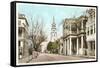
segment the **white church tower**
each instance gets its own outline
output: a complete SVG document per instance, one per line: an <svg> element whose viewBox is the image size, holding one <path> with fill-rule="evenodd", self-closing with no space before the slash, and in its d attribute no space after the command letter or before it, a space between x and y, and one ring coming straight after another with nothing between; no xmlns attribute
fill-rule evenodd
<svg viewBox="0 0 100 68"><path fill-rule="evenodd" d="M53 21L51 25L51 41L54 42L57 38L57 34L55 21L54 16L53 17Z"/></svg>

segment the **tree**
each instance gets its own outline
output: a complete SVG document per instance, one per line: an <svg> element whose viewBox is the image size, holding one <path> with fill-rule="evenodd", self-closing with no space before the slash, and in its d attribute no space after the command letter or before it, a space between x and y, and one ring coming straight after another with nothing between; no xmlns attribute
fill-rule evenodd
<svg viewBox="0 0 100 68"><path fill-rule="evenodd" d="M56 41L54 42L49 42L47 48L47 50L51 52L52 53L58 53L58 49L60 44L58 43L60 42Z"/></svg>
<svg viewBox="0 0 100 68"><path fill-rule="evenodd" d="M93 17L95 17L95 9L87 9L86 12L88 16L92 18Z"/></svg>
<svg viewBox="0 0 100 68"><path fill-rule="evenodd" d="M47 37L46 37L43 27L43 21L42 23L38 22L38 19L37 22L33 22L31 18L32 25L31 38L34 45L34 47L35 51L39 51L39 47L42 42L46 40Z"/></svg>
<svg viewBox="0 0 100 68"><path fill-rule="evenodd" d="M51 51L52 47L52 42L49 42L47 48L47 50Z"/></svg>

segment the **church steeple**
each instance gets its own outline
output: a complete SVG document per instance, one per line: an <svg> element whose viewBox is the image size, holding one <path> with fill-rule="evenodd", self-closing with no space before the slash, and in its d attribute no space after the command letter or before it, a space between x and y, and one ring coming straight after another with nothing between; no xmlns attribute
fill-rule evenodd
<svg viewBox="0 0 100 68"><path fill-rule="evenodd" d="M56 28L55 19L53 15L53 19L52 28Z"/></svg>
<svg viewBox="0 0 100 68"><path fill-rule="evenodd" d="M51 41L54 42L55 41L57 37L56 26L55 19L53 15L53 21L51 25L52 26L51 29Z"/></svg>

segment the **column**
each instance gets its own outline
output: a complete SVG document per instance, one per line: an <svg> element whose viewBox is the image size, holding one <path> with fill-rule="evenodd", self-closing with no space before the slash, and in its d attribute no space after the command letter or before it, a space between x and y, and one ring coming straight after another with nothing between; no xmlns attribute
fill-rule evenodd
<svg viewBox="0 0 100 68"><path fill-rule="evenodd" d="M91 46L89 40L87 43L88 47L88 51L87 52L88 56L90 56L91 50Z"/></svg>
<svg viewBox="0 0 100 68"><path fill-rule="evenodd" d="M68 49L67 45L68 47L67 42L67 38L66 40L66 56L68 52L67 47Z"/></svg>
<svg viewBox="0 0 100 68"><path fill-rule="evenodd" d="M77 35L79 32L78 27L77 29Z"/></svg>
<svg viewBox="0 0 100 68"><path fill-rule="evenodd" d="M67 38L67 55L69 55L69 42L68 44L69 40Z"/></svg>
<svg viewBox="0 0 100 68"><path fill-rule="evenodd" d="M60 42L59 50L59 54L61 54L61 44Z"/></svg>
<svg viewBox="0 0 100 68"><path fill-rule="evenodd" d="M83 40L83 34L81 37L81 53L83 56L83 43L84 45Z"/></svg>
<svg viewBox="0 0 100 68"><path fill-rule="evenodd" d="M92 27L93 31L93 35L94 33L94 23Z"/></svg>
<svg viewBox="0 0 100 68"><path fill-rule="evenodd" d="M70 24L70 35L71 33L71 22Z"/></svg>
<svg viewBox="0 0 100 68"><path fill-rule="evenodd" d="M72 51L71 46L72 46L71 37L70 38L70 42L69 51L70 56L71 54L71 49Z"/></svg>
<svg viewBox="0 0 100 68"><path fill-rule="evenodd" d="M81 23L82 23L81 26L83 30L83 19Z"/></svg>
<svg viewBox="0 0 100 68"><path fill-rule="evenodd" d="M64 56L65 46L65 39L63 42L63 54Z"/></svg>
<svg viewBox="0 0 100 68"><path fill-rule="evenodd" d="M64 40L64 55L66 55L66 40Z"/></svg>
<svg viewBox="0 0 100 68"><path fill-rule="evenodd" d="M79 53L79 49L78 51L79 47L79 40L77 36L76 40L77 38L77 51L76 55L80 54ZM77 29L77 35L79 32L78 27Z"/></svg>
<svg viewBox="0 0 100 68"><path fill-rule="evenodd" d="M79 42L78 41L79 41L77 36L77 55L79 54L79 50L78 52L79 46Z"/></svg>
<svg viewBox="0 0 100 68"><path fill-rule="evenodd" d="M21 48L20 52L21 50L22 55L20 55L21 59L24 55L24 52L23 47L24 49L23 42L22 40L20 43L20 50Z"/></svg>
<svg viewBox="0 0 100 68"><path fill-rule="evenodd" d="M81 32L83 32L83 21L82 19L81 26Z"/></svg>
<svg viewBox="0 0 100 68"><path fill-rule="evenodd" d="M65 42L65 56L66 54L66 48L67 44L66 43L66 39Z"/></svg>
<svg viewBox="0 0 100 68"><path fill-rule="evenodd" d="M70 45L69 47L70 43L69 44L70 41L68 37L68 43L67 41L68 46L67 44L68 48L68 55L70 55L69 51L70 53L69 49L70 51Z"/></svg>
<svg viewBox="0 0 100 68"><path fill-rule="evenodd" d="M60 43L59 54L63 54L62 53L63 44L61 43Z"/></svg>

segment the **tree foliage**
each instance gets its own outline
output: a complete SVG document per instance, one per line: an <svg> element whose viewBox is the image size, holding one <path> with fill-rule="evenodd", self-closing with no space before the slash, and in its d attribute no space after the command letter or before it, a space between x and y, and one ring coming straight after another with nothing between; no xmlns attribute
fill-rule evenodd
<svg viewBox="0 0 100 68"><path fill-rule="evenodd" d="M47 50L51 52L52 53L58 53L59 44L60 43L56 41L54 42L49 42L47 48Z"/></svg>

